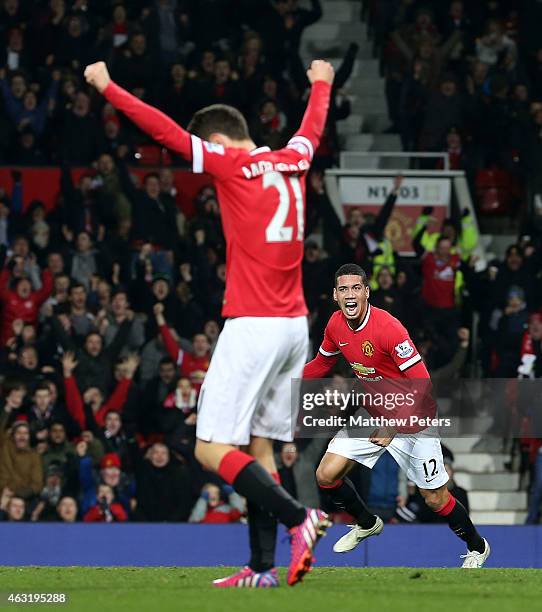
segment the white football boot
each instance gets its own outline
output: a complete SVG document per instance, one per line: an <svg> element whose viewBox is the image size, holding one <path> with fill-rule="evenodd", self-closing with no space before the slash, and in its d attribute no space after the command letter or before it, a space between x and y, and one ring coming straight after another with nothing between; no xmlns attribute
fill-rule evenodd
<svg viewBox="0 0 542 612"><path fill-rule="evenodd" d="M375 524L372 528L365 529L358 525L348 525L352 529L336 542L333 547L333 551L339 553L345 553L350 551L357 547L362 541L371 536L378 535L383 531L384 524L381 518L377 516Z"/></svg>
<svg viewBox="0 0 542 612"><path fill-rule="evenodd" d="M487 540L484 537L485 547L483 554L476 551L470 551L465 555L461 555L464 561L461 568L474 569L481 568L484 564L490 554L490 546Z"/></svg>

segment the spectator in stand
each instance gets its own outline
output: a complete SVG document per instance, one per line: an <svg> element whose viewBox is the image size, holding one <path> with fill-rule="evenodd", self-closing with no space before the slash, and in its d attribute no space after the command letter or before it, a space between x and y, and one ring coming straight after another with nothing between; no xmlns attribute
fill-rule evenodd
<svg viewBox="0 0 542 612"><path fill-rule="evenodd" d="M34 389L32 399L32 403L26 413L26 418L29 424L31 435L34 440L48 440L48 431L52 424L56 421L69 423L70 421L64 407L58 404L54 405L50 385L44 381L37 384Z"/></svg>
<svg viewBox="0 0 542 612"><path fill-rule="evenodd" d="M177 246L178 234L176 230L176 207L169 197L164 197L161 191L159 174L152 172L146 175L144 179L144 189L139 189L135 187L126 167L122 163L119 167L121 183L125 192L133 204L134 238L152 245L152 260L153 268L156 273L172 275L173 254Z"/></svg>
<svg viewBox="0 0 542 612"><path fill-rule="evenodd" d="M448 347L450 358L455 350L457 342L457 332L459 325L459 311L456 304L456 288L457 276L460 270L460 260L458 255L451 252L452 244L448 238L440 236L437 241L434 252L424 252L417 242L415 246L418 254L422 256L422 281L421 294L425 323L430 328L437 331L447 338L449 342Z"/></svg>
<svg viewBox="0 0 542 612"><path fill-rule="evenodd" d="M392 244L385 236L385 230L394 208L403 179L400 174L394 178L393 187L377 215L365 215L360 208L351 208L349 215L349 221L344 229L343 243L341 251L341 261L353 261L363 266L371 272L371 276L375 276L382 265L386 265L395 272L396 259ZM370 286L376 286L373 279Z"/></svg>
<svg viewBox="0 0 542 612"><path fill-rule="evenodd" d="M492 375L498 378L513 378L516 374L519 363L522 338L528 322L528 314L524 291L519 286L511 286L507 295L505 308L494 308L489 326L493 334L494 342L493 349L496 362L496 366L493 370Z"/></svg>
<svg viewBox="0 0 542 612"><path fill-rule="evenodd" d="M25 277L21 275L24 264L24 260L19 256L14 256L0 274L0 302L3 306L3 313L0 331L0 345L4 346L11 336L13 320L20 319L33 325L37 323L40 307L50 295L52 288L52 278L49 270L44 270L42 277L42 286L39 290L33 291L31 282ZM14 287L10 288L10 278Z"/></svg>
<svg viewBox="0 0 542 612"><path fill-rule="evenodd" d="M79 180L77 188L74 187L70 166L64 164L61 169L61 190L63 201L62 211L63 215L63 224L62 229L64 236L69 242L81 231L86 231L93 239L97 239L105 233L104 219L105 215L102 209L103 204L97 193L93 188L92 177L88 174L82 174Z"/></svg>
<svg viewBox="0 0 542 612"><path fill-rule="evenodd" d="M161 333L164 345L169 355L179 368L181 375L189 378L195 389L199 392L210 363L210 348L209 341L205 335L201 333L195 335L192 340L193 352L188 352L183 350L173 336L163 315L164 309L162 304L158 303L154 307L154 311L157 324Z"/></svg>
<svg viewBox="0 0 542 612"><path fill-rule="evenodd" d="M21 522L26 520L26 503L24 499L15 495L10 495L8 490L8 494L2 495L2 499L0 499L0 521L17 522Z"/></svg>
<svg viewBox="0 0 542 612"><path fill-rule="evenodd" d="M420 133L418 147L420 151L438 151L449 129L455 126L462 127L466 121L467 110L464 99L458 90L458 86L454 76L448 74L441 78L438 90L431 95L428 100L423 124Z"/></svg>
<svg viewBox="0 0 542 612"><path fill-rule="evenodd" d="M124 378L118 382L113 392L107 401L104 401L104 397L100 388L95 386L83 387L83 395L81 395L77 382L73 375L73 371L77 368L78 364L73 353L65 352L62 361L65 391L66 405L70 414L83 432L89 430L98 435L105 424L105 418L110 409L122 414L127 399L129 390L132 384L132 380L139 365L139 357L133 354L126 358L124 365Z"/></svg>
<svg viewBox="0 0 542 612"><path fill-rule="evenodd" d="M0 62L12 71L20 71L30 72L31 66L31 56L28 51L24 36L24 31L21 23L19 26L11 28L7 34L7 43L5 49L5 55Z"/></svg>
<svg viewBox="0 0 542 612"><path fill-rule="evenodd" d="M169 394L164 401L158 417L160 431L164 434L164 441L170 448L178 452L188 460L193 460L196 437L195 427L197 420L197 392L189 379L182 376L177 382L176 389Z"/></svg>
<svg viewBox="0 0 542 612"><path fill-rule="evenodd" d="M391 270L386 266L382 266L378 272L376 279L376 283L377 289L373 290L371 294L371 304L379 308L386 310L401 321L406 321L406 310L403 292L397 286Z"/></svg>
<svg viewBox="0 0 542 612"><path fill-rule="evenodd" d="M137 498L136 520L148 522L184 521L188 519L193 503L191 488L190 475L187 467L171 456L168 447L160 443L155 443L149 450L146 457L136 470Z"/></svg>
<svg viewBox="0 0 542 612"><path fill-rule="evenodd" d="M52 323L55 335L63 350L75 353L77 362L80 366L76 373L77 382L81 388L86 389L92 386L107 391L112 378L112 367L118 358L129 336L131 327L130 312L126 319L122 322L115 338L110 345L104 348L103 338L98 332L90 332L85 338L82 349L78 348L74 338L64 327L58 317L52 317Z"/></svg>
<svg viewBox="0 0 542 612"><path fill-rule="evenodd" d="M253 8L254 13L255 29L261 33L271 69L275 74L280 74L290 58L295 57L298 53L301 37L305 28L319 20L323 14L320 0L311 0L311 9L299 8L296 0L278 0L263 7Z"/></svg>
<svg viewBox="0 0 542 612"><path fill-rule="evenodd" d="M215 60L214 67L214 78L207 91L204 90L200 92L200 98L196 101L199 107L217 103L230 105L235 107L242 111L246 111L246 96L243 85L239 81L237 73L233 71L231 62L225 57L220 57Z"/></svg>
<svg viewBox="0 0 542 612"><path fill-rule="evenodd" d="M277 459L278 471L282 484L300 503L310 505L320 505L319 491L315 477L315 469L324 451L327 441L323 438L316 438L309 441L305 440L300 440L295 443L287 443L282 445Z"/></svg>
<svg viewBox="0 0 542 612"><path fill-rule="evenodd" d="M322 301L329 300L329 280L331 272L329 259L325 258L317 242L309 238L305 243L305 253L303 261L303 287L308 309L312 316L316 316L316 312Z"/></svg>
<svg viewBox="0 0 542 612"><path fill-rule="evenodd" d="M2 70L0 70L0 88L4 100L4 104L11 120L18 131L21 132L25 129L30 128L37 137L41 136L45 129L47 120L50 113L54 107L58 90L60 77L60 72L55 70L52 74L52 81L46 94L39 104L35 92L31 90L27 90L21 100L16 97L7 83Z"/></svg>
<svg viewBox="0 0 542 612"><path fill-rule="evenodd" d="M106 314L104 321L106 330L102 332L106 346L110 345L114 340L119 331L123 321L128 317L132 317L132 323L129 336L124 346L124 352L129 351L136 351L140 349L144 343L145 339L145 333L144 322L141 316L134 314L130 314L130 305L127 292L123 289L119 288L112 294L110 312Z"/></svg>
<svg viewBox="0 0 542 612"><path fill-rule="evenodd" d="M101 154L95 164L97 172L92 182L92 186L96 191L102 203L102 207L106 206L110 209L108 221L109 225L118 224L127 219L131 221L132 217L132 205L128 197L123 191L123 185L121 179L121 174L111 154ZM117 152L117 156L120 160L127 155L127 147L125 146ZM108 121L116 125L119 120L116 115ZM97 238L100 242L104 239L104 234L98 233Z"/></svg>
<svg viewBox="0 0 542 612"><path fill-rule="evenodd" d="M59 464L51 463L45 472L45 483L40 495L38 502L32 511L30 521L51 521L55 519L57 506L63 494L63 469Z"/></svg>
<svg viewBox="0 0 542 612"><path fill-rule="evenodd" d="M63 422L57 421L53 421L49 428L47 443L47 447L42 456L44 471L47 470L50 464L56 464L62 468L65 476L69 475L68 473L71 467L71 462L75 454L75 447L67 438L66 427Z"/></svg>
<svg viewBox="0 0 542 612"><path fill-rule="evenodd" d="M73 497L66 496L61 498L57 506L57 520L66 523L73 523L77 521L79 512L77 502Z"/></svg>
<svg viewBox="0 0 542 612"><path fill-rule="evenodd" d="M61 308L56 314L63 328L67 333L71 333L77 337L83 339L92 332L96 331L96 323L94 315L87 309L87 298L88 294L86 288L82 283L72 282L69 289L67 313L63 313Z"/></svg>
<svg viewBox="0 0 542 612"><path fill-rule="evenodd" d="M56 50L52 61L61 66L76 71L81 71L91 58L90 52L91 46L91 41L89 29L85 28L80 15L70 15L64 25L66 29L61 33L57 43Z"/></svg>
<svg viewBox="0 0 542 612"><path fill-rule="evenodd" d="M297 499L297 489L295 476L293 471L293 467L298 457L296 444L292 442L293 443L285 443L281 446L280 453L278 473L280 477L280 483L291 496Z"/></svg>
<svg viewBox="0 0 542 612"><path fill-rule="evenodd" d="M148 46L146 36L143 32L135 30L131 35L127 46L122 53L116 56L113 64L112 73L117 82L129 90L140 88L142 94L148 97L152 97L154 93L155 76L157 71L156 59Z"/></svg>
<svg viewBox="0 0 542 612"><path fill-rule="evenodd" d="M506 53L512 53L516 54L516 46L513 40L504 33L503 26L499 21L495 20L488 21L484 35L476 41L476 52L478 60L490 65L496 64L501 56Z"/></svg>
<svg viewBox="0 0 542 612"><path fill-rule="evenodd" d="M103 254L100 250L99 246L95 247L92 242L90 235L84 230L77 235L76 240L75 250L72 254L70 276L78 283L84 286L88 292L90 287L91 277L95 275L103 276L107 270L108 266Z"/></svg>
<svg viewBox="0 0 542 612"><path fill-rule="evenodd" d="M121 471L121 461L119 456L114 453L107 453L102 456L99 466L99 476L94 475L91 457L87 455L80 457L79 470L79 477L82 489L82 495L81 510L84 515L93 507L98 503L97 481L100 484L105 484L111 488L115 501L121 504L128 517L135 506L135 484L133 478Z"/></svg>
<svg viewBox="0 0 542 612"><path fill-rule="evenodd" d="M192 523L214 524L233 523L238 522L245 512L245 504L243 499L234 491L233 487L226 485L221 488L213 483L207 483L203 487L199 498L193 508L188 521Z"/></svg>
<svg viewBox="0 0 542 612"><path fill-rule="evenodd" d="M533 261L525 258L522 248L518 245L512 245L507 248L504 262L499 264L497 273L491 285L490 303L497 308L501 308L505 306L508 292L512 286L522 288L527 306L532 308L535 304L535 288L533 282Z"/></svg>
<svg viewBox="0 0 542 612"><path fill-rule="evenodd" d="M103 430L100 434L100 438L103 447L106 454L113 453L120 457L122 466L126 470L132 467L132 463L130 454L132 450L132 446L133 440L129 437L125 431L121 412L115 410L111 410L106 413L104 420L104 426Z"/></svg>
<svg viewBox="0 0 542 612"><path fill-rule="evenodd" d="M253 134L255 142L261 146L267 146L273 150L283 148L288 140L289 136L286 116L279 108L275 101L267 99L260 104L257 115L257 118L251 127L251 134Z"/></svg>
<svg viewBox="0 0 542 612"><path fill-rule="evenodd" d="M97 490L97 502L83 517L83 522L124 522L129 519L122 505L114 500L114 496L112 488L106 484L99 484Z"/></svg>
<svg viewBox="0 0 542 612"><path fill-rule="evenodd" d="M18 389L14 389L7 396L3 411L0 415L0 491L7 487L17 496L27 500L31 500L40 493L43 485L43 473L41 459L37 451L30 447L30 429L27 421L18 420L13 423L10 430L7 430L7 423L12 411L19 409L22 402L22 392Z"/></svg>
<svg viewBox="0 0 542 612"><path fill-rule="evenodd" d="M61 141L62 145L62 160L75 164L89 164L99 157L103 144L99 124L90 111L90 97L80 90L75 96L73 107L66 115L63 124Z"/></svg>
<svg viewBox="0 0 542 612"><path fill-rule="evenodd" d="M187 68L181 63L177 62L172 65L170 69L169 78L165 90L160 99L160 107L163 108L164 112L180 125L187 126L193 113L194 108L194 104L192 100L194 93L194 89L191 82L187 77Z"/></svg>

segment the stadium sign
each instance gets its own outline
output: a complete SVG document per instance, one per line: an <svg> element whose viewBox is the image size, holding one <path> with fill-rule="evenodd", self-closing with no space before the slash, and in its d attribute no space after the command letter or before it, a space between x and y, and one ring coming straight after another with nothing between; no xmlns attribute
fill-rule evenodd
<svg viewBox="0 0 542 612"><path fill-rule="evenodd" d="M392 243L395 250L403 255L413 255L412 243L413 231L416 221L423 208L431 205L433 209L429 224L429 232L438 232L443 219L447 216L451 198L451 178L438 178L406 177L401 186L393 213L386 228L386 236ZM339 192L345 216L348 220L349 210L353 207L359 208L365 213L377 214L391 192L393 188L393 177L348 176L339 178Z"/></svg>

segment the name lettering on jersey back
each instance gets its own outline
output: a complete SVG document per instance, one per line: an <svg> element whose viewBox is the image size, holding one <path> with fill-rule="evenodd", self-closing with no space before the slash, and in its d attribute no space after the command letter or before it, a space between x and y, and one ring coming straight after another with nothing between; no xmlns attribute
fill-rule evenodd
<svg viewBox="0 0 542 612"><path fill-rule="evenodd" d="M310 163L305 158L296 163L291 163L279 162L275 163L265 160L261 160L252 163L248 166L242 166L242 171L246 178L249 179L271 172L302 172L306 170L310 167Z"/></svg>

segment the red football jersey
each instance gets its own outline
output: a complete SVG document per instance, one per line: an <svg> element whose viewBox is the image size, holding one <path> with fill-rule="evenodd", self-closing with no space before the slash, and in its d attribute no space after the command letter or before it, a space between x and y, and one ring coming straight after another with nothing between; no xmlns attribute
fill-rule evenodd
<svg viewBox="0 0 542 612"><path fill-rule="evenodd" d="M447 261L439 260L433 252L426 252L422 259L422 269L423 281L421 294L425 302L429 305L436 308L453 308L455 305L455 279L460 266L460 257L456 254L452 254Z"/></svg>
<svg viewBox="0 0 542 612"><path fill-rule="evenodd" d="M350 327L341 311L336 311L331 317L326 327L323 341L315 358L305 366L303 378L324 378L330 373L340 354L348 361L356 377L365 382L367 389L379 393L416 391L424 400L416 403L415 409L405 407L404 414L415 414L421 417L434 417L436 405L430 394L430 385L429 374L407 331L399 321L385 310L369 305L365 317L355 330ZM370 415L377 416L387 413L381 408L365 406ZM418 431L424 427L406 425L401 431ZM410 380L407 384L389 382L397 379ZM421 381L416 385L415 380Z"/></svg>
<svg viewBox="0 0 542 612"><path fill-rule="evenodd" d="M104 94L113 105L123 111L139 126L155 139L192 161L192 170L197 173L207 172L214 177L227 247L226 258L226 287L222 312L224 317L251 316L281 316L292 317L308 314L303 295L301 265L303 254L305 211L305 176L323 131L329 105L330 86L321 80L313 84L308 105L301 127L285 148L274 152L265 147L249 151L238 148L226 148L217 144L206 142L184 130L160 112L144 104L113 83L109 84Z"/></svg>
<svg viewBox="0 0 542 612"><path fill-rule="evenodd" d="M331 317L326 327L322 344L318 353L325 358L328 371L332 368L341 353L350 364L355 375L362 380L374 381L379 379L412 378L406 373L409 369L421 362L421 358L404 326L394 317L385 310L374 307L369 304L366 315L356 330L352 329L341 311L336 311ZM416 378L429 378L429 374L422 362L423 369L417 368Z"/></svg>

